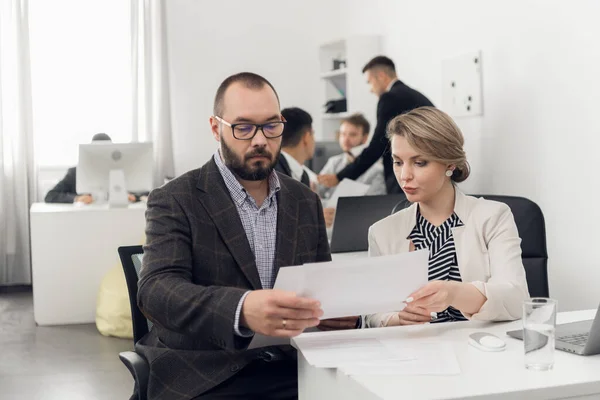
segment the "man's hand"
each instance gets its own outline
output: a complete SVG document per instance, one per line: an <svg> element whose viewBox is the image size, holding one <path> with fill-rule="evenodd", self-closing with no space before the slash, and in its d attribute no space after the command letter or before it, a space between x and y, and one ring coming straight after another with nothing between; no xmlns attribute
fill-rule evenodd
<svg viewBox="0 0 600 400"><path fill-rule="evenodd" d="M357 324L358 316L347 317L337 318L322 320L321 321L317 328L325 331L336 330L355 329Z"/></svg>
<svg viewBox="0 0 600 400"><path fill-rule="evenodd" d="M299 335L307 328L314 327L319 324L319 317L323 315L320 302L312 299L300 297L294 293L278 290L256 290L248 294L243 303L241 312L240 325L253 331L267 336L292 337Z"/></svg>
<svg viewBox="0 0 600 400"><path fill-rule="evenodd" d="M128 193L128 200L131 204L132 203L136 202L136 196L130 193L129 195Z"/></svg>
<svg viewBox="0 0 600 400"><path fill-rule="evenodd" d="M328 207L330 208L324 208L323 210L325 223L327 228L331 227L333 225L335 214L335 208L334 208Z"/></svg>
<svg viewBox="0 0 600 400"><path fill-rule="evenodd" d="M75 197L74 202L80 202L86 204L91 204L93 201L93 199L91 195L89 195L85 194L87 195L83 195L77 196Z"/></svg>
<svg viewBox="0 0 600 400"><path fill-rule="evenodd" d="M324 174L322 175L318 175L318 182L322 185L329 188L339 185L339 181L336 174Z"/></svg>

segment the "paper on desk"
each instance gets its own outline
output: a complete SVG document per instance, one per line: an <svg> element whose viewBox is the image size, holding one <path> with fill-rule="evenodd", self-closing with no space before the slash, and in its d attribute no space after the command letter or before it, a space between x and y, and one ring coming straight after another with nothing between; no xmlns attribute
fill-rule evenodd
<svg viewBox="0 0 600 400"><path fill-rule="evenodd" d="M370 187L369 185L345 178L338 184L335 190L331 196L326 203L326 207L332 208L336 208L339 197L344 197L363 196L366 194Z"/></svg>
<svg viewBox="0 0 600 400"><path fill-rule="evenodd" d="M297 345L302 349L302 353L309 364L319 368L336 368L342 365L355 363L363 361L367 362L374 360L401 362L405 360L412 360L413 356L407 356L391 350L378 340L373 338L365 338L358 335L346 335L342 338L338 337L334 334L328 334L321 335L302 335L296 339Z"/></svg>
<svg viewBox="0 0 600 400"><path fill-rule="evenodd" d="M323 319L401 310L404 306L403 301L408 295L428 282L428 249L395 255L311 264L301 266L280 268L274 288L294 292L301 296L315 299L320 301L324 312Z"/></svg>
<svg viewBox="0 0 600 400"><path fill-rule="evenodd" d="M413 358L404 360L386 359L372 359L368 361L364 361L348 362L344 364L340 364L338 368L344 373L348 375L455 375L460 374L460 367L457 360L451 343L445 342L417 342L397 339L393 340L380 339L380 342L386 347L392 349L397 353L402 354Z"/></svg>

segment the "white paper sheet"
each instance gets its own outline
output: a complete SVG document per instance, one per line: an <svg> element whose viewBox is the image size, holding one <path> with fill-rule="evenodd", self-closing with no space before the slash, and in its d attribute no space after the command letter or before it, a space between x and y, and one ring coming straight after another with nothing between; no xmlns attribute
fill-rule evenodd
<svg viewBox="0 0 600 400"><path fill-rule="evenodd" d="M274 288L294 292L301 296L315 299L320 301L324 312L323 319L401 310L404 306L403 301L413 292L428 282L428 249L389 256L309 264L302 266L280 268Z"/></svg>
<svg viewBox="0 0 600 400"><path fill-rule="evenodd" d="M370 187L369 185L345 178L337 186L330 198L326 201L326 205L323 207L336 208L337 206L337 202L340 197L344 197L363 196L366 194Z"/></svg>
<svg viewBox="0 0 600 400"><path fill-rule="evenodd" d="M302 345L302 353L310 365L320 368L336 368L343 365L365 362L369 362L373 360L384 360L388 362L400 362L414 359L412 355L407 357L392 351L379 341L372 338L366 338L346 337L342 339L333 335L307 335L301 339Z"/></svg>
<svg viewBox="0 0 600 400"><path fill-rule="evenodd" d="M395 353L403 354L410 359L398 360L392 359L374 358L368 361L362 361L339 363L338 368L344 373L348 375L455 375L460 374L460 367L453 349L451 343L445 342L420 342L401 340L388 340L380 339L381 344L389 349L394 349Z"/></svg>

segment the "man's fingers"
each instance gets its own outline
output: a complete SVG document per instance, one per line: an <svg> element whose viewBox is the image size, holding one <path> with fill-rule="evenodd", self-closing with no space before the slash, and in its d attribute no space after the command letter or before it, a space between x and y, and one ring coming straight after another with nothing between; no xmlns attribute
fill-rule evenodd
<svg viewBox="0 0 600 400"><path fill-rule="evenodd" d="M285 308L279 307L273 314L279 316L282 318L298 320L305 320L315 318L319 318L323 315L323 311L320 309L301 309Z"/></svg>
<svg viewBox="0 0 600 400"><path fill-rule="evenodd" d="M277 306L283 308L297 309L320 310L321 305L319 301L312 299L301 297L299 297L292 293L286 292L280 292L284 295L278 296L274 299Z"/></svg>
<svg viewBox="0 0 600 400"><path fill-rule="evenodd" d="M302 331L307 328L316 327L320 322L318 318L307 319L299 320L283 318L279 320L274 320L272 324L275 330L282 329L294 331L298 330Z"/></svg>

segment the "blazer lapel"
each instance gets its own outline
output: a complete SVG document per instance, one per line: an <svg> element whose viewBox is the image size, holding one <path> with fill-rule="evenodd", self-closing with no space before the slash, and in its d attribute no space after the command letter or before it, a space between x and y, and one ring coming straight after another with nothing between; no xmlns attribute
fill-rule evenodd
<svg viewBox="0 0 600 400"><path fill-rule="evenodd" d="M280 267L295 265L296 253L298 239L298 215L299 209L297 199L285 185L284 180L280 180L281 188L278 194L278 209L277 230L275 267L273 276L277 276L278 271Z"/></svg>
<svg viewBox="0 0 600 400"><path fill-rule="evenodd" d="M215 162L212 158L201 171L197 186L199 195L198 198L207 211L208 215L211 217L225 244L248 280L254 289L263 289L256 265L254 255L251 249L244 229L239 216L236 206L233 201Z"/></svg>

